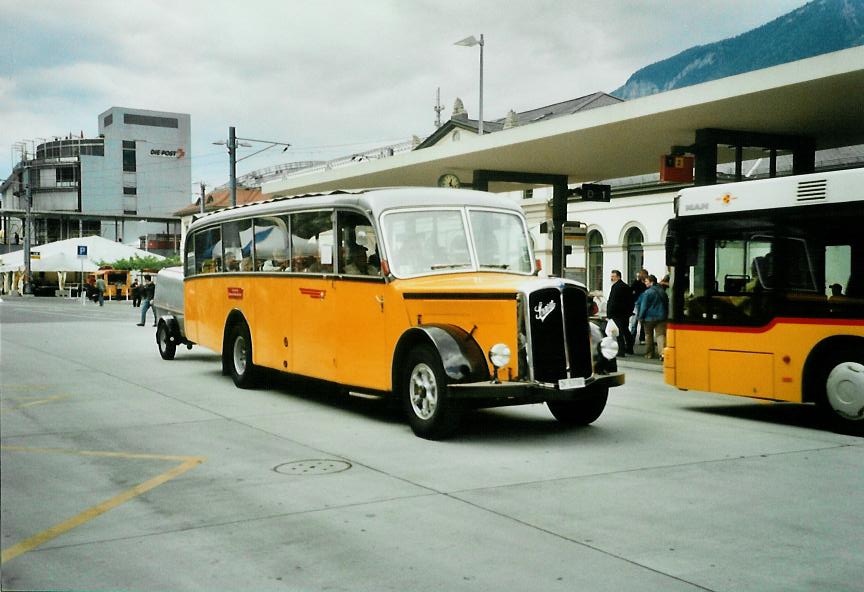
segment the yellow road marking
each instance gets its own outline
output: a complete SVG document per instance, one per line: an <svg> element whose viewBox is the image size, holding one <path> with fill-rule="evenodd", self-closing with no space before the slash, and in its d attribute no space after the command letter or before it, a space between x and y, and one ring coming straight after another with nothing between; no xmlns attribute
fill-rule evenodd
<svg viewBox="0 0 864 592"><path fill-rule="evenodd" d="M129 489L105 501L82 512L77 515L2 551L1 564L36 548L70 530L85 523L114 508L183 474L206 460L205 457L199 457L96 451L81 451L47 448L30 448L14 446L0 446L0 450L9 451L68 454L72 455L116 458L182 461L179 465L151 479Z"/></svg>
<svg viewBox="0 0 864 592"><path fill-rule="evenodd" d="M12 407L0 408L0 415L7 412L20 410L25 408L43 404L69 397L71 395L66 394L40 399ZM13 400L20 400L20 398L13 398Z"/></svg>

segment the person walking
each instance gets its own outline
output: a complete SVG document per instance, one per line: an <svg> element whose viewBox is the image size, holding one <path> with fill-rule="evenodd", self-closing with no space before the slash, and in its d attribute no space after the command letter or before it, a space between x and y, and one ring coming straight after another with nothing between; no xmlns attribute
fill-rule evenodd
<svg viewBox="0 0 864 592"><path fill-rule="evenodd" d="M95 285L99 306L104 306L104 294L106 290L106 284L103 278L101 276L96 279Z"/></svg>
<svg viewBox="0 0 864 592"><path fill-rule="evenodd" d="M147 312L152 306L152 300L155 294L155 285L150 276L144 276L145 283L141 286L140 291L142 298L141 315L141 319L137 326L144 326L146 321ZM155 327L157 323L155 307L153 313L154 320L153 325Z"/></svg>
<svg viewBox="0 0 864 592"><path fill-rule="evenodd" d="M640 297L637 304L637 316L645 328L646 344L645 358L651 359L662 356L662 348L665 344L665 325L668 314L669 303L667 294L654 275L649 275L645 282L646 289ZM657 345L660 350L656 357L654 352L655 336L655 330Z"/></svg>
<svg viewBox="0 0 864 592"><path fill-rule="evenodd" d="M634 298L632 289L621 278L621 271L612 269L611 276L612 283L607 308L607 318L612 320L618 328L618 344L619 348L618 357L625 357L626 353L633 354L633 338L628 328L628 321L634 307Z"/></svg>

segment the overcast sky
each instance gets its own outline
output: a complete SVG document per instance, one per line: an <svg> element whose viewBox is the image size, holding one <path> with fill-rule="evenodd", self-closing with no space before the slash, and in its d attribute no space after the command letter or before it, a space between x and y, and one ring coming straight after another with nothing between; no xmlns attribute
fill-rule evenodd
<svg viewBox="0 0 864 592"><path fill-rule="evenodd" d="M485 1L421 0L314 1L71 0L0 0L0 179L6 178L18 156L10 148L16 141L81 133L92 138L98 133L97 115L112 106L190 113L192 125L192 179L213 186L227 182L228 160L224 148L211 143L226 138L228 126L235 125L238 136L292 143L286 154L274 149L238 164L238 175L281 162L327 159L428 134L434 130L436 89L440 87L444 121L449 118L455 97L461 97L471 118L478 116L479 49L453 45L465 36L485 34L484 113L487 120L503 117L509 109L523 111L599 91L612 92L638 69L688 48L740 34L805 4L806 0L701 0L697 2L617 0L493 0ZM255 151L247 147L239 156Z"/></svg>

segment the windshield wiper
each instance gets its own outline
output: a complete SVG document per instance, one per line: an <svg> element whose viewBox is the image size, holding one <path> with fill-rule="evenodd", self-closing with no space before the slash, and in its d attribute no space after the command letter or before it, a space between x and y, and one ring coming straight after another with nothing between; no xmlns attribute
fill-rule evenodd
<svg viewBox="0 0 864 592"><path fill-rule="evenodd" d="M467 267L471 267L472 263L451 263L449 264L445 263L440 264L434 264L430 266L430 270L450 269L463 268Z"/></svg>
<svg viewBox="0 0 864 592"><path fill-rule="evenodd" d="M505 269L509 269L509 264L481 264L481 268L488 268Z"/></svg>

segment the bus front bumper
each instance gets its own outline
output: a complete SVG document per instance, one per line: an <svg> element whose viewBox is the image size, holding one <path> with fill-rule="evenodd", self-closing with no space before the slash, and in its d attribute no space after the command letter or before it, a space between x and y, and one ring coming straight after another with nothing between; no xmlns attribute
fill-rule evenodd
<svg viewBox="0 0 864 592"><path fill-rule="evenodd" d="M622 386L625 382L625 375L621 371L603 375L594 375L585 379L582 386L556 385L536 382L501 382L497 383L489 381L454 384L449 385L449 395L456 399L494 402L497 405L540 403L548 401L574 401L595 396L600 389Z"/></svg>

